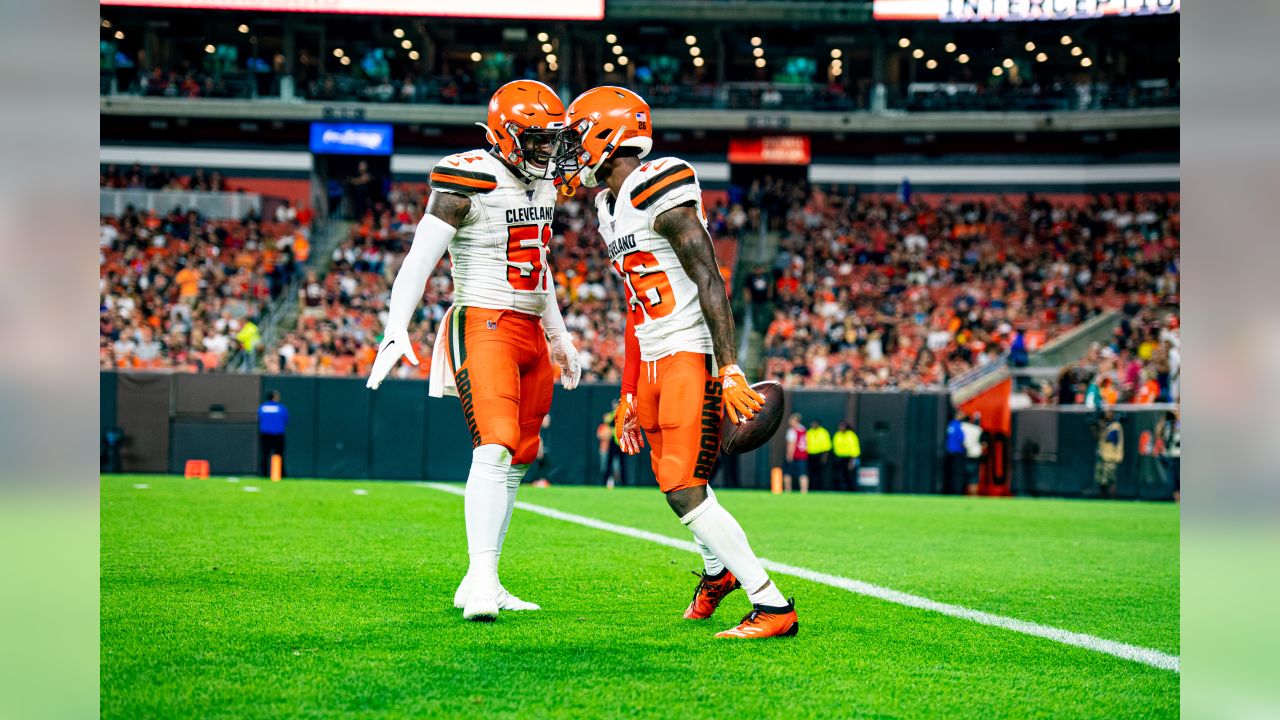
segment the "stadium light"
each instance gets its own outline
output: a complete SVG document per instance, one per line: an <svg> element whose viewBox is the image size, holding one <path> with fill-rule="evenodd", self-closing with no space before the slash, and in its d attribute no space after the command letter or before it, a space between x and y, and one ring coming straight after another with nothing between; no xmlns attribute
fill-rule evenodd
<svg viewBox="0 0 1280 720"><path fill-rule="evenodd" d="M957 49L957 45L953 42L948 42L944 48L946 52L950 53L954 53Z"/></svg>
<svg viewBox="0 0 1280 720"><path fill-rule="evenodd" d="M1024 46L1026 51L1030 52L1035 50L1036 46L1034 42L1028 41Z"/></svg>
<svg viewBox="0 0 1280 720"><path fill-rule="evenodd" d="M938 63L935 59L931 59L927 61L926 66L929 69L934 69L938 67Z"/></svg>
<svg viewBox="0 0 1280 720"><path fill-rule="evenodd" d="M341 58L340 63L344 66L350 65L351 61L350 56L345 56Z"/></svg>
<svg viewBox="0 0 1280 720"><path fill-rule="evenodd" d="M764 54L764 50L758 47L753 50L753 55L758 58L762 57Z"/></svg>
<svg viewBox="0 0 1280 720"><path fill-rule="evenodd" d="M615 68L613 63L609 62L605 62L603 66L604 71L607 73L613 72Z"/></svg>
<svg viewBox="0 0 1280 720"><path fill-rule="evenodd" d="M763 68L767 65L765 59L761 57L756 59L755 64L757 68Z"/></svg>
<svg viewBox="0 0 1280 720"><path fill-rule="evenodd" d="M335 58L341 58L344 56L344 52L342 48L336 48L332 51ZM206 47L211 47L210 45Z"/></svg>
<svg viewBox="0 0 1280 720"><path fill-rule="evenodd" d="M701 67L705 64L703 58L699 57L695 57L693 60L693 65L696 67Z"/></svg>
<svg viewBox="0 0 1280 720"><path fill-rule="evenodd" d="M1072 38L1068 35L1063 35L1060 40L1060 43L1065 46L1066 45L1070 45L1072 42Z"/></svg>
<svg viewBox="0 0 1280 720"><path fill-rule="evenodd" d="M1081 59L1081 67L1089 67L1093 64L1091 59L1087 57Z"/></svg>
<svg viewBox="0 0 1280 720"><path fill-rule="evenodd" d="M619 66L626 66L629 62L628 56L623 55L618 57L617 61Z"/></svg>
<svg viewBox="0 0 1280 720"><path fill-rule="evenodd" d="M409 39L404 39L401 43L402 48L407 50L412 47L412 43Z"/></svg>
<svg viewBox="0 0 1280 720"><path fill-rule="evenodd" d="M842 51L838 48L833 48L831 51L831 57L834 59L838 59L842 56Z"/></svg>
<svg viewBox="0 0 1280 720"><path fill-rule="evenodd" d="M617 36L611 33L605 36L606 43L611 44L615 43L617 40Z"/></svg>
<svg viewBox="0 0 1280 720"><path fill-rule="evenodd" d="M912 56L917 59L922 59L925 53L924 53L923 49L917 48L912 52Z"/></svg>
<svg viewBox="0 0 1280 720"><path fill-rule="evenodd" d="M405 32L402 28L395 28L393 31L393 36L398 39L404 38Z"/></svg>
<svg viewBox="0 0 1280 720"><path fill-rule="evenodd" d="M1004 74L1004 69L999 66L995 66L992 71L992 75L998 77Z"/></svg>
<svg viewBox="0 0 1280 720"><path fill-rule="evenodd" d="M548 33L544 32L540 32L537 36L538 42L546 42L550 39Z"/></svg>
<svg viewBox="0 0 1280 720"><path fill-rule="evenodd" d="M758 36L753 36L751 39L751 43L753 47L759 47L762 43L762 39Z"/></svg>
<svg viewBox="0 0 1280 720"><path fill-rule="evenodd" d="M211 44L207 44L204 48L204 51L208 54L213 54L216 50L215 46Z"/></svg>
<svg viewBox="0 0 1280 720"><path fill-rule="evenodd" d="M552 65L556 64L559 58L554 54L548 54L546 57L547 62ZM621 60L625 58L620 58Z"/></svg>
<svg viewBox="0 0 1280 720"><path fill-rule="evenodd" d="M1083 51L1081 47L1076 46L1071 49L1072 56L1078 57L1082 55Z"/></svg>
<svg viewBox="0 0 1280 720"><path fill-rule="evenodd" d="M906 48L910 46L911 42L907 37L903 37L899 39L898 44L900 48Z"/></svg>
<svg viewBox="0 0 1280 720"><path fill-rule="evenodd" d="M962 64L966 64L970 61L970 56L966 54L962 53L957 57L957 61Z"/></svg>
<svg viewBox="0 0 1280 720"><path fill-rule="evenodd" d="M101 22L101 27L105 29L109 29L113 26L109 20L103 19Z"/></svg>
<svg viewBox="0 0 1280 720"><path fill-rule="evenodd" d="M553 50L553 46L549 43L543 43L541 46L542 51L545 53L549 53Z"/></svg>
<svg viewBox="0 0 1280 720"><path fill-rule="evenodd" d="M474 62L480 62L482 59L482 55L479 51L470 53L470 59Z"/></svg>
<svg viewBox="0 0 1280 720"><path fill-rule="evenodd" d="M1036 55L1037 62L1043 62L1047 61L1048 57L1046 53L1041 52Z"/></svg>
<svg viewBox="0 0 1280 720"><path fill-rule="evenodd" d="M613 53L616 55L620 55L624 52L622 46L614 44L612 48Z"/></svg>
<svg viewBox="0 0 1280 720"><path fill-rule="evenodd" d="M240 24L237 29L239 33L244 34L249 33L249 26L246 24Z"/></svg>
<svg viewBox="0 0 1280 720"><path fill-rule="evenodd" d="M114 37L118 40L123 40L125 36L124 32L122 31L117 31L114 35Z"/></svg>
<svg viewBox="0 0 1280 720"><path fill-rule="evenodd" d="M419 51L413 50L408 53L408 57L412 60L419 60L420 56Z"/></svg>
<svg viewBox="0 0 1280 720"><path fill-rule="evenodd" d="M1003 60L1002 65L1005 68L1011 68L1014 66L1014 62L1011 58L1007 58Z"/></svg>
<svg viewBox="0 0 1280 720"><path fill-rule="evenodd" d="M558 64L556 63L549 63L548 65L548 69L553 72L558 71Z"/></svg>
<svg viewBox="0 0 1280 720"><path fill-rule="evenodd" d="M701 52L699 47L695 46L689 48L689 54L694 57L700 56Z"/></svg>
<svg viewBox="0 0 1280 720"><path fill-rule="evenodd" d="M686 35L685 40L686 44L691 46L696 44L697 40L696 36L692 35Z"/></svg>
<svg viewBox="0 0 1280 720"><path fill-rule="evenodd" d="M837 77L842 74L842 69L838 67L834 67L831 71L832 76Z"/></svg>

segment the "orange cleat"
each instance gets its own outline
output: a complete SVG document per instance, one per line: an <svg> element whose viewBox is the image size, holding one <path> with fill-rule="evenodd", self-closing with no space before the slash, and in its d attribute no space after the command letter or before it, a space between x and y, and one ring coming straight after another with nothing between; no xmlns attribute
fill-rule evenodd
<svg viewBox="0 0 1280 720"><path fill-rule="evenodd" d="M761 605L754 605L752 610L737 627L715 634L719 638L755 639L773 637L791 637L797 635L799 627L798 620L794 607L794 599L790 599L787 606L779 607L772 607Z"/></svg>
<svg viewBox="0 0 1280 720"><path fill-rule="evenodd" d="M741 586L736 577L726 567L718 576L711 576L704 573L693 572L700 580L693 598L684 615L685 619L701 620L710 618L724 597L731 592Z"/></svg>

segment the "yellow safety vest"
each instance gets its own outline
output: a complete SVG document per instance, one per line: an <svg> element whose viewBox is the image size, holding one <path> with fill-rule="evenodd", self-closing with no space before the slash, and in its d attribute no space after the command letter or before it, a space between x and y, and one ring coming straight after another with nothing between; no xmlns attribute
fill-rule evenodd
<svg viewBox="0 0 1280 720"><path fill-rule="evenodd" d="M834 452L837 457L850 458L855 458L860 456L861 452L859 438L853 430L837 431L834 437Z"/></svg>
<svg viewBox="0 0 1280 720"><path fill-rule="evenodd" d="M832 449L832 445L830 433L824 428L820 426L815 429L810 429L806 432L807 448L807 452L811 455L827 452Z"/></svg>

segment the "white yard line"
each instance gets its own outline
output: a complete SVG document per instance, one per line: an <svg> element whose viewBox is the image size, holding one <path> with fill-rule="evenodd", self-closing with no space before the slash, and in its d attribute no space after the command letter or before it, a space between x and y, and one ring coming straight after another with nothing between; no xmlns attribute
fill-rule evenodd
<svg viewBox="0 0 1280 720"><path fill-rule="evenodd" d="M1015 619L938 601L849 578L829 574L761 558L763 566L772 572L791 576L909 607L930 611L1090 650L1180 673L1180 658L1152 649L1140 647L1027 621ZM525 502L516 502L517 508L550 518L696 553L698 548L691 542ZM438 483L420 483L425 487L459 496L463 495L463 486Z"/></svg>

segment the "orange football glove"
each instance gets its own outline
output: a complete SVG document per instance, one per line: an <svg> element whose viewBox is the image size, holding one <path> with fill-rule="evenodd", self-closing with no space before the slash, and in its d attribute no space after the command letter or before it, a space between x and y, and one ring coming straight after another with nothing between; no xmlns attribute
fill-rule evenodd
<svg viewBox="0 0 1280 720"><path fill-rule="evenodd" d="M622 451L628 455L633 455L638 453L644 445L644 440L638 424L638 419L634 404L634 398L629 392L621 396L615 411L615 435Z"/></svg>
<svg viewBox="0 0 1280 720"><path fill-rule="evenodd" d="M723 388L723 395L724 407L731 421L738 424L745 420L750 420L762 407L764 399L761 395L751 388L739 366L731 365L722 369L721 379Z"/></svg>

